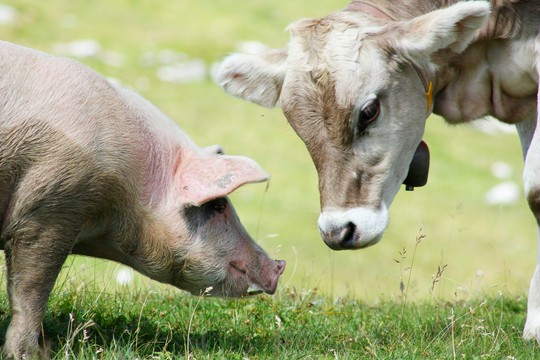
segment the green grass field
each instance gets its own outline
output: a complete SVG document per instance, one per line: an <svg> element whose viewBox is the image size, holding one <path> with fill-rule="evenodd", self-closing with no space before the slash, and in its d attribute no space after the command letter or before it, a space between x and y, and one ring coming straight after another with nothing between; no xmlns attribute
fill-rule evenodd
<svg viewBox="0 0 540 360"><path fill-rule="evenodd" d="M537 351L519 339L525 313L524 300L537 255L537 228L524 200L514 205L491 206L484 203L484 193L500 182L489 171L495 161L507 162L514 169L510 179L521 185L522 158L517 134L486 135L470 125L451 127L435 116L429 119L425 137L431 149L432 163L428 186L411 192L400 191L391 209L391 224L380 244L358 252L332 252L321 242L316 225L319 209L316 173L304 145L295 135L278 108L270 110L228 96L206 76L200 81L179 84L160 80L158 72L168 54L203 61L207 70L224 56L236 50L241 42L256 40L275 48L287 44L286 25L302 17L320 16L345 6L346 2L272 0L156 1L146 0L88 1L76 0L6 0L17 12L13 22L0 24L0 38L55 54L77 39L94 39L102 49L95 55L80 60L105 75L139 91L173 119L201 146L220 143L229 154L243 154L256 159L272 176L268 189L260 184L242 188L231 197L244 224L256 240L274 257L285 259L288 264L278 296L242 301L201 301L197 312L193 310L198 300L173 289L136 277L130 293L112 283L118 265L86 258L73 259L59 281L74 289L86 278L104 295L94 302L87 293L58 288L45 326L68 342L69 329L93 320L93 341L111 344L110 332L114 332L118 351L133 350L133 358L159 352L159 359L187 353L185 346L189 314L195 314L193 326L195 358L271 358L274 351L281 357L306 358L341 358L356 358L355 354L384 358L447 358L464 353L482 358L525 358ZM141 321L156 339L136 338ZM125 335L112 323L124 321L132 327ZM88 359L99 350L99 344L86 348ZM69 326L69 312L76 313L76 322ZM7 304L3 296L2 319L6 319ZM84 342L80 331L72 342ZM164 320L152 312L165 311ZM408 306L415 299L423 306ZM303 328L313 329L303 338Z"/></svg>
<svg viewBox="0 0 540 360"><path fill-rule="evenodd" d="M49 346L56 348L55 359L258 359L523 359L536 359L540 354L537 344L521 340L521 328L524 320L525 302L523 297L507 296L496 296L466 301L437 301L432 299L416 302L382 300L375 302L345 297L331 298L312 290L281 289L274 297L264 295L250 299L236 300L213 300L193 297L170 289L156 289L150 285L109 293L92 283L79 283L75 286L67 282L59 285L51 298L43 329L49 336ZM0 338L4 338L7 307L5 292L0 297Z"/></svg>

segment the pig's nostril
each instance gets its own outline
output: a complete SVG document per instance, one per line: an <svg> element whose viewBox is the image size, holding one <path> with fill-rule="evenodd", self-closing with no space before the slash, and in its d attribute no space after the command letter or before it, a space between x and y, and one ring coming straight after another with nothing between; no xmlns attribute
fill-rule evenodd
<svg viewBox="0 0 540 360"><path fill-rule="evenodd" d="M283 273L286 265L286 262L283 260L275 260L277 264L276 270L276 274L279 276Z"/></svg>

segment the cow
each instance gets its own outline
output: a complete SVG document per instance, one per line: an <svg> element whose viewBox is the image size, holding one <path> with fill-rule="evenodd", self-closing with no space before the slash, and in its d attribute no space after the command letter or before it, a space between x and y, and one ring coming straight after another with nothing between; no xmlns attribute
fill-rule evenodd
<svg viewBox="0 0 540 360"><path fill-rule="evenodd" d="M421 142L426 120L431 113L439 114L452 124L464 123L486 116L492 116L505 123L515 125L520 138L525 161L523 178L526 197L532 213L540 225L540 130L536 132L538 117L538 94L540 62L540 2L536 0L501 0L479 1L435 0L353 0L342 10L321 18L300 20L289 26L290 40L286 48L274 49L258 55L233 54L224 59L215 74L215 81L229 93L267 107L279 104L289 123L304 142L318 172L321 212L317 223L322 237L329 247L335 250L364 248L378 243L388 223L388 209L409 171L409 166L416 152L426 153L427 149ZM527 314L523 337L540 341L540 265L537 264L530 284Z"/></svg>
<svg viewBox="0 0 540 360"><path fill-rule="evenodd" d="M112 260L124 264L153 279L197 294L240 297L266 292L272 294L285 267L285 261L271 259L252 239L242 225L227 195L243 184L268 180L268 174L253 160L246 157L224 155L219 145L201 149L175 124L149 102L134 92L114 84L80 63L46 54L7 42L0 42L0 185L0 247L5 252L7 280L11 317L3 350L4 355L14 359L46 357L48 352L39 348L41 326L48 298L66 257L73 253Z"/></svg>

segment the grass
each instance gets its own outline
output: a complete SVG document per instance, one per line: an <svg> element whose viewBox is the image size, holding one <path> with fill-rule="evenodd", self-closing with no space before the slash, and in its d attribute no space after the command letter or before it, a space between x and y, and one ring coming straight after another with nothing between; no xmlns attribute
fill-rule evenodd
<svg viewBox="0 0 540 360"><path fill-rule="evenodd" d="M54 292L43 327L57 350L55 359L320 359L533 359L540 355L538 345L521 340L521 330L524 319L525 298L506 295L468 301L424 301L412 304L383 298L376 303L349 298L331 298L314 290L283 289L274 297L264 296L241 300L225 300L191 297L170 289L159 291L140 289L118 293L107 293L91 284L75 288L65 287ZM4 294L0 298L0 323L6 324L6 300Z"/></svg>
<svg viewBox="0 0 540 360"><path fill-rule="evenodd" d="M484 193L499 181L489 173L493 161L504 161L513 167L512 181L520 182L522 162L517 135L485 135L471 126L450 127L434 115L428 122L425 137L431 149L432 163L428 187L399 193L390 211L391 223L380 245L358 252L332 252L321 242L316 226L319 209L316 173L302 142L298 139L278 109L268 110L228 96L209 79L187 84L163 83L156 74L157 68L143 63L144 54L170 49L211 64L237 48L239 41L258 40L273 47L285 46L288 36L285 27L300 17L320 16L345 6L346 2L265 0L165 1L137 0L96 1L69 0L3 0L19 12L15 23L0 26L0 38L52 53L58 44L80 39L96 39L104 50L120 54L121 66L108 64L96 56L80 60L103 74L139 91L178 123L201 146L220 143L228 153L252 156L272 175L269 188L258 184L241 189L231 196L243 223L256 240L273 256L289 262L277 296L227 301L194 298L137 276L128 289L114 283L116 264L82 257L73 258L61 276L52 297L44 328L56 340L59 358L268 358L408 358L532 358L538 355L536 347L519 339L525 316L525 295L536 257L536 225L523 199L520 204L492 207L483 202ZM7 302L5 292L0 292L0 342L7 326Z"/></svg>
<svg viewBox="0 0 540 360"><path fill-rule="evenodd" d="M465 300L456 293L454 299L443 299L437 295L444 268L440 268L431 281L428 297L411 301L408 296L415 292L416 260L425 236L420 233L415 240L415 249L402 249L395 261L401 266L400 292L392 296L380 296L376 301L350 296L331 296L321 290L282 286L274 296L263 295L245 299L221 299L192 296L142 277L127 285L118 285L110 279L110 273L116 273L119 267L109 262L96 268L113 267L100 272L93 266L82 266L74 259L68 262L51 298L44 322L44 330L54 359L318 359L531 359L540 357L540 349L536 343L523 340L521 336L526 310L526 297L502 291L494 295L475 295ZM9 319L7 293L0 292L0 340L4 339Z"/></svg>

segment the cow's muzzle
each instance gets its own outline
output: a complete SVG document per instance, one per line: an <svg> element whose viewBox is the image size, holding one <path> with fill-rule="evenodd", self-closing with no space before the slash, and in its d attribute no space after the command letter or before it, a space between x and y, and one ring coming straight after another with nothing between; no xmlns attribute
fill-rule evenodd
<svg viewBox="0 0 540 360"><path fill-rule="evenodd" d="M388 223L388 212L385 206L381 206L380 209L365 208L359 207L360 208L339 209L325 210L319 215L318 223L320 234L327 246L334 250L347 250L364 248L375 244L380 240L385 229Z"/></svg>

